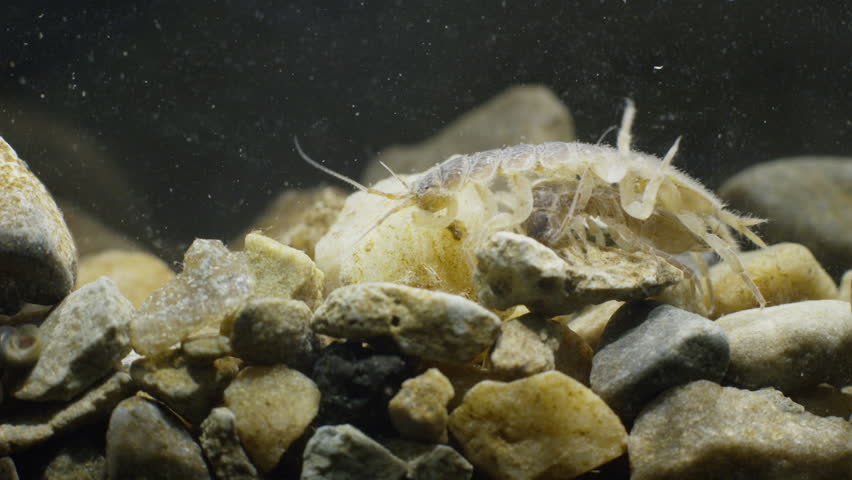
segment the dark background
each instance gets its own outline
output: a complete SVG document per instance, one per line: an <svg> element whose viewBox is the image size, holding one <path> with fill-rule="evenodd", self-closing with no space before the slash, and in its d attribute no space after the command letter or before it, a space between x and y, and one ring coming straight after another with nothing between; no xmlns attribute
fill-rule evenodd
<svg viewBox="0 0 852 480"><path fill-rule="evenodd" d="M662 155L679 134L684 137L677 163L713 187L747 165L783 156L807 154L852 155L852 9L850 1L556 1L550 2L256 1L40 2L12 0L0 7L0 132L60 199L74 201L173 260L195 236L228 239L243 228L282 189L329 181L296 159L291 137L298 134L309 152L341 171L357 178L368 157L389 144L422 141L460 114L516 83L542 83L551 87L572 110L580 140L594 142L605 129L619 121L624 97L634 98L640 110L634 129L637 149Z"/></svg>

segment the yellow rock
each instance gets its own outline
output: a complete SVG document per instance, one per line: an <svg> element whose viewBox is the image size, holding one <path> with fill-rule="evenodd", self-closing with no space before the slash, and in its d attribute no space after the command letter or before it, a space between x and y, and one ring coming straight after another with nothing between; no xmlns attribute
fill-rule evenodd
<svg viewBox="0 0 852 480"><path fill-rule="evenodd" d="M555 320L563 321L573 331L586 341L592 349L596 349L604 329L613 315L625 302L617 300L611 300L600 304L589 306L578 312L569 316L556 317Z"/></svg>
<svg viewBox="0 0 852 480"><path fill-rule="evenodd" d="M740 254L740 258L746 271L753 280L767 301L768 306L811 300L837 299L837 288L832 279L806 247L795 243L780 243L765 249ZM710 274L715 300L714 317L756 307L758 305L753 295L739 276L731 270L728 264L724 262L711 267Z"/></svg>
<svg viewBox="0 0 852 480"><path fill-rule="evenodd" d="M448 421L447 403L454 397L454 390L449 380L437 368L431 368L422 374L403 382L401 389L391 400L389 404L389 411L391 419L396 429L406 438L427 443L447 443L448 439L446 430Z"/></svg>
<svg viewBox="0 0 852 480"><path fill-rule="evenodd" d="M79 265L76 289L95 280L101 276L106 276L112 279L117 285L122 295L129 299L136 308L154 291L172 280L175 274L164 261L150 254L140 251L108 250L98 253L88 255L82 258Z"/></svg>
<svg viewBox="0 0 852 480"><path fill-rule="evenodd" d="M620 456L626 452L627 432L615 413L591 390L572 378L559 372L550 371L512 382L483 381L468 392L462 403L450 416L450 431L462 446L466 457L476 466L497 479L555 479L572 478Z"/></svg>
<svg viewBox="0 0 852 480"><path fill-rule="evenodd" d="M274 297L304 301L312 311L322 302L323 272L319 270L309 256L300 250L282 244L272 239L259 234L252 233L245 236L245 250L248 255L249 266L256 280L253 293L253 297Z"/></svg>

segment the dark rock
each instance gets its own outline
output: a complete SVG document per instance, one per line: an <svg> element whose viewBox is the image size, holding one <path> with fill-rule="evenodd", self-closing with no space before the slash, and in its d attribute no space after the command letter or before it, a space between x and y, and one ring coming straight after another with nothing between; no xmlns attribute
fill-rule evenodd
<svg viewBox="0 0 852 480"><path fill-rule="evenodd" d="M250 300L233 323L230 335L232 347L236 356L253 363L268 364L284 363L291 367L304 372L309 372L318 354L320 346L317 337L310 328L311 312L307 305L301 301L277 298L260 298Z"/></svg>

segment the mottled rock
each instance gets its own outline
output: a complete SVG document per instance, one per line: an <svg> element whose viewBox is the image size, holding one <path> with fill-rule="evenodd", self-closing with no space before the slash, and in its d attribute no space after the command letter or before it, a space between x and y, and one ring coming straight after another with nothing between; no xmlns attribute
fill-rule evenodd
<svg viewBox="0 0 852 480"><path fill-rule="evenodd" d="M489 101L462 115L431 138L418 144L407 146L396 145L385 148L379 156L369 164L364 176L364 183L369 184L388 176L387 171L377 162L382 161L399 173L409 173L423 171L455 154L467 154L520 143L541 143L551 141L571 142L575 139L573 120L568 109L553 91L543 85L523 85L508 88Z"/></svg>
<svg viewBox="0 0 852 480"><path fill-rule="evenodd" d="M305 303L301 301L276 298L258 298L250 300L230 327L231 344L236 356L253 363L267 364L284 363L293 368L303 371L309 371L319 352L319 340L310 328L312 312Z"/></svg>
<svg viewBox="0 0 852 480"><path fill-rule="evenodd" d="M43 185L33 174L8 143L0 137L0 198L0 313L16 313L22 302L51 305L59 302L74 288L77 265L77 252L70 233L55 202Z"/></svg>
<svg viewBox="0 0 852 480"><path fill-rule="evenodd" d="M237 375L240 363L232 357L225 357L206 363L193 361L179 351L174 351L159 357L145 357L134 361L130 369L130 375L139 388L167 405L176 413L194 425L198 425L208 414L213 407L221 401L224 390Z"/></svg>
<svg viewBox="0 0 852 480"><path fill-rule="evenodd" d="M387 283L368 283L342 287L330 293L326 300L314 314L312 328L318 333L355 340L368 340L375 337L390 336L403 353L427 359L460 362L468 362L491 345L498 333L499 321L497 316L475 303L459 296Z"/></svg>
<svg viewBox="0 0 852 480"><path fill-rule="evenodd" d="M249 267L255 279L253 296L260 297L278 297L304 301L312 311L318 306L322 299L324 276L308 255L301 251L278 242L262 235L251 233L245 237L245 250L248 256Z"/></svg>
<svg viewBox="0 0 852 480"><path fill-rule="evenodd" d="M781 243L768 248L740 254L740 259L745 270L757 286L770 306L809 300L837 299L837 288L834 282L805 246L792 243ZM758 303L739 275L733 272L727 262L722 262L710 268L710 279L713 286L714 302L714 315L719 316L738 311L757 307Z"/></svg>
<svg viewBox="0 0 852 480"><path fill-rule="evenodd" d="M852 310L849 303L836 300L815 300L759 309L746 310L721 317L715 322L727 333L730 344L730 363L724 382L735 386L752 389L772 386L786 393L824 383L840 387L852 384Z"/></svg>
<svg viewBox="0 0 852 480"><path fill-rule="evenodd" d="M391 420L395 427L404 437L428 443L447 443L447 425L449 416L447 410L447 404L454 395L454 391L450 382L438 369L431 368L419 376L406 380L402 385L399 391L391 400L389 404L389 411Z"/></svg>
<svg viewBox="0 0 852 480"><path fill-rule="evenodd" d="M378 353L356 342L334 343L323 350L315 364L311 377L316 383L322 393L319 413L317 421L318 425L350 423L369 433L383 432L388 433L393 432L388 411L388 403L398 391L402 382L413 375L412 369L403 358L396 355Z"/></svg>
<svg viewBox="0 0 852 480"><path fill-rule="evenodd" d="M175 275L166 263L157 257L148 253L140 251L116 250L109 250L82 257L80 261L77 279L77 289L103 276L108 277L114 281L123 295L130 300L135 307L139 307L150 294L173 279Z"/></svg>
<svg viewBox="0 0 852 480"><path fill-rule="evenodd" d="M223 480L253 480L259 478L257 471L248 458L241 444L236 429L236 417L233 412L223 406L212 410L209 416L202 422L199 442L206 457L209 461L215 478Z"/></svg>
<svg viewBox="0 0 852 480"><path fill-rule="evenodd" d="M234 381L229 385L224 394L225 404L236 416L236 426L239 437L246 451L257 468L263 472L268 472L277 465L282 455L294 440L299 438L317 414L320 400L320 391L312 380L297 371L282 365L268 367L262 366L251 366L243 369Z"/></svg>
<svg viewBox="0 0 852 480"><path fill-rule="evenodd" d="M628 440L633 480L660 479L726 478L773 479L827 479L852 478L852 425L838 417L823 418L805 412L804 408L772 389L749 391L720 386L710 381L701 380L669 390L649 405L638 418Z"/></svg>
<svg viewBox="0 0 852 480"><path fill-rule="evenodd" d="M460 406L450 416L450 431L461 445L467 459L496 479L539 478L572 478L620 456L626 451L627 433L616 415L597 395L577 381L559 372L550 371L512 382L483 381L468 392Z"/></svg>
<svg viewBox="0 0 852 480"><path fill-rule="evenodd" d="M759 164L743 171L726 181L719 191L719 196L734 209L751 213L769 220L759 228L767 243L796 242L808 247L833 276L837 277L852 264L852 211L849 207L851 201L852 183L852 158L822 156L786 158Z"/></svg>
<svg viewBox="0 0 852 480"><path fill-rule="evenodd" d="M600 337L612 316L625 302L615 300L611 300L601 304L588 306L570 316L556 317L555 320L564 321L568 327L586 341L592 349L597 349Z"/></svg>
<svg viewBox="0 0 852 480"><path fill-rule="evenodd" d="M627 252L614 248L598 248L589 243L584 250L563 248L557 252L529 237L508 232L498 232L476 253L478 261L474 277L478 295L483 304L491 308L502 309L517 305L524 305L536 313L555 315L568 314L588 305L601 303L610 300L625 300L645 298L682 279L684 273L656 256L640 252Z"/></svg>
<svg viewBox="0 0 852 480"><path fill-rule="evenodd" d="M158 408L155 404L140 397L133 397L123 401L115 408L110 419L106 437L107 476L111 479L145 479L150 478L173 479L210 479L200 448L188 433L174 417Z"/></svg>
<svg viewBox="0 0 852 480"><path fill-rule="evenodd" d="M50 314L41 327L44 345L38 361L23 384L15 391L14 396L23 400L46 401L56 400L67 401L80 393L93 383L110 373L120 359L130 351L128 330L133 311L131 303L121 295L114 282L103 276L70 295Z"/></svg>
<svg viewBox="0 0 852 480"><path fill-rule="evenodd" d="M163 353L171 346L183 340L196 331L209 327L218 329L223 320L237 313L250 294L253 282L244 253L230 253L219 240L196 239L184 255L184 269L176 278L153 293L139 308L131 324L131 339L134 350L144 355L155 355Z"/></svg>
<svg viewBox="0 0 852 480"><path fill-rule="evenodd" d="M431 445L396 439L382 439L381 444L392 452L395 456L408 463L408 480L471 480L473 473L473 466L460 454L454 449L446 445Z"/></svg>
<svg viewBox="0 0 852 480"><path fill-rule="evenodd" d="M600 348L594 356L590 378L591 388L627 423L633 420L643 406L657 395L671 387L702 379L717 381L722 379L729 362L729 347L726 332L711 320L672 306L649 301L627 303L611 319L602 336Z"/></svg>
<svg viewBox="0 0 852 480"><path fill-rule="evenodd" d="M351 425L346 424L320 427L308 442L304 452L301 480L359 480L365 478L365 474L376 480L401 480L406 476L407 465L384 447Z"/></svg>
<svg viewBox="0 0 852 480"><path fill-rule="evenodd" d="M501 324L501 332L490 355L491 367L495 372L508 378L520 378L550 370L557 370L576 379L582 383L587 384L592 364L592 349L581 337L562 324L534 314L528 314L521 317L510 320Z"/></svg>

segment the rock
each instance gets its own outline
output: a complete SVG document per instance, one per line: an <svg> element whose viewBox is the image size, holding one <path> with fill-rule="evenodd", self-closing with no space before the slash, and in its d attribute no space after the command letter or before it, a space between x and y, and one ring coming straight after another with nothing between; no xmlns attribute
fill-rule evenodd
<svg viewBox="0 0 852 480"><path fill-rule="evenodd" d="M807 248L802 245L791 243L782 243L760 250L739 254L745 270L756 284L770 306L809 300L837 299L837 288L833 281ZM757 307L758 303L751 292L738 274L734 273L725 261L710 268L710 279L713 286L714 302L714 315L718 316Z"/></svg>
<svg viewBox="0 0 852 480"><path fill-rule="evenodd" d="M819 261L833 276L838 277L852 262L852 211L849 207L850 201L849 193L852 189L852 161L845 157L825 157L813 156L786 158L759 164L743 171L731 178L722 185L719 192L720 197L736 210L748 212L769 220L759 229L767 243L790 242L801 243L811 250Z"/></svg>
<svg viewBox="0 0 852 480"><path fill-rule="evenodd" d="M562 324L534 314L529 314L504 322L501 326L501 332L490 356L492 370L508 379L520 378L550 370L556 370L572 377L584 384L588 384L589 373L592 365L592 349L581 337Z"/></svg>
<svg viewBox="0 0 852 480"><path fill-rule="evenodd" d="M293 442L300 437L317 414L320 401L320 391L312 380L297 371L282 365L268 367L262 366L245 367L224 393L225 405L236 415L236 428L243 446L257 468L262 472L268 472L277 465L282 455Z"/></svg>
<svg viewBox="0 0 852 480"><path fill-rule="evenodd" d="M47 463L40 480L101 480L106 479L106 461L103 449L98 447L94 442L84 439L75 438L74 443L61 447L54 457L47 462L42 457L41 461Z"/></svg>
<svg viewBox="0 0 852 480"><path fill-rule="evenodd" d="M852 303L852 270L847 270L842 277L838 287L838 300L846 301L847 302Z"/></svg>
<svg viewBox="0 0 852 480"><path fill-rule="evenodd" d="M189 361L199 363L210 363L219 358L230 355L232 351L230 339L226 336L214 334L190 337L181 343L181 350Z"/></svg>
<svg viewBox="0 0 852 480"><path fill-rule="evenodd" d="M477 285L477 293L482 303L489 308L504 309L517 305L524 305L535 313L555 315L568 314L588 305L614 300L642 299L655 294L663 288L680 280L684 276L681 271L657 257L640 252L627 252L613 248L600 248L587 244L584 252L570 249L560 249L558 253L529 237L508 232L497 232L477 253L477 264L474 279Z"/></svg>
<svg viewBox="0 0 852 480"><path fill-rule="evenodd" d="M572 315L563 317L556 317L555 320L564 321L567 326L581 337L593 350L597 348L601 335L612 316L625 302L616 300L612 300L596 305L592 305L584 308Z"/></svg>
<svg viewBox="0 0 852 480"><path fill-rule="evenodd" d="M231 342L235 355L249 362L264 364L284 363L293 368L303 371L309 372L319 352L319 340L310 328L311 312L307 305L301 301L276 298L259 298L250 300L233 323L230 334Z"/></svg>
<svg viewBox="0 0 852 480"><path fill-rule="evenodd" d="M132 397L120 403L114 410L110 419L106 437L107 477L111 479L143 479L151 478L174 479L211 479L200 450L189 434L174 417L164 412L153 403L140 397Z"/></svg>
<svg viewBox="0 0 852 480"><path fill-rule="evenodd" d="M852 385L852 312L849 303L836 300L815 300L760 309L746 310L721 317L716 322L729 336L731 361L725 379L725 383L744 388L753 389L772 386L786 393L826 383L839 387Z"/></svg>
<svg viewBox="0 0 852 480"><path fill-rule="evenodd" d="M549 141L560 141L569 142L575 140L574 125L570 112L553 91L543 85L522 85L508 88L489 101L462 115L433 137L416 145L387 147L368 167L364 175L364 183L369 184L388 176L387 171L377 162L382 161L398 173L411 173L425 170L455 154L466 154L521 143L541 143Z"/></svg>
<svg viewBox="0 0 852 480"><path fill-rule="evenodd" d="M299 250L282 244L262 235L251 233L245 237L245 250L248 256L249 267L255 279L255 283L253 295L257 297L278 297L304 301L312 311L322 302L322 292L324 275L316 266L309 256Z"/></svg>
<svg viewBox="0 0 852 480"><path fill-rule="evenodd" d="M369 433L388 433L393 432L388 411L388 403L398 391L402 382L413 375L412 370L403 358L396 355L376 353L357 342L334 343L323 350L315 364L311 377L316 383L322 393L319 414L317 420L318 425L350 423Z"/></svg>
<svg viewBox="0 0 852 480"><path fill-rule="evenodd" d="M0 478L7 480L19 480L19 478L15 464L11 457L2 457L0 460Z"/></svg>
<svg viewBox="0 0 852 480"><path fill-rule="evenodd" d="M239 250L243 248L245 234L259 232L281 243L303 251L311 258L315 257L315 245L336 220L339 213L348 194L338 187L317 187L303 190L289 190L281 193L263 213L256 219L248 230L231 244L232 249Z"/></svg>
<svg viewBox="0 0 852 480"><path fill-rule="evenodd" d="M801 405L809 412L822 417L833 416L843 418L852 421L852 388L839 389L826 384L821 384L811 388L799 391L789 396L792 400Z"/></svg>
<svg viewBox="0 0 852 480"><path fill-rule="evenodd" d="M314 314L312 327L315 332L355 340L368 340L375 337L390 336L403 353L427 359L466 363L491 345L498 334L499 318L488 310L471 301L454 295L388 283L368 283L342 287L330 293L326 300Z"/></svg>
<svg viewBox="0 0 852 480"><path fill-rule="evenodd" d="M454 364L442 362L431 362L424 365L428 366L432 366L439 369L449 380L454 390L454 395L447 406L450 412L460 405L463 398L469 390L479 383L485 380L506 381L510 380L479 364Z"/></svg>
<svg viewBox="0 0 852 480"><path fill-rule="evenodd" d="M390 450L394 455L408 463L408 480L470 480L473 475L473 466L460 454L454 449L446 445L430 445L396 439L383 439L381 442L383 446Z"/></svg>
<svg viewBox="0 0 852 480"><path fill-rule="evenodd" d="M627 433L616 415L597 395L577 381L559 372L550 371L512 382L483 381L468 392L462 403L450 416L450 431L460 444L467 459L495 479L542 478L572 478L620 456L626 451Z"/></svg>
<svg viewBox="0 0 852 480"><path fill-rule="evenodd" d="M114 250L107 250L98 253L81 257L77 280L77 289L103 276L108 277L114 281L123 295L131 301L134 306L138 308L151 293L173 279L175 275L167 264L154 255L140 251Z"/></svg>
<svg viewBox="0 0 852 480"><path fill-rule="evenodd" d="M167 405L176 413L194 425L200 424L214 406L221 402L224 390L237 375L240 363L232 357L226 357L207 363L194 362L179 351L174 351L159 357L145 357L134 361L130 369L130 375L139 388Z"/></svg>
<svg viewBox="0 0 852 480"><path fill-rule="evenodd" d="M70 233L55 202L43 185L33 174L8 143L0 137L0 198L0 313L16 313L23 302L50 305L60 302L73 289L77 267L77 252Z"/></svg>
<svg viewBox="0 0 852 480"><path fill-rule="evenodd" d="M108 250L133 251L143 251L144 247L140 244L126 235L110 228L90 213L76 205L68 202L59 201L58 204L78 251L79 258L81 258ZM138 212L137 204L133 204L134 210Z"/></svg>
<svg viewBox="0 0 852 480"><path fill-rule="evenodd" d="M672 306L649 301L627 303L612 317L603 334L600 347L593 359L590 380L591 388L627 423L631 422L643 406L660 393L672 387L701 379L720 381L724 375L729 361L729 346L726 334L716 323L703 317Z"/></svg>
<svg viewBox="0 0 852 480"><path fill-rule="evenodd" d="M163 353L171 346L183 340L193 333L206 327L218 329L223 320L237 313L249 296L253 282L244 254L229 252L220 241L196 239L186 253L184 259L184 270L172 281L154 292L139 308L131 324L131 339L133 347L138 353L145 355L155 355Z"/></svg>
<svg viewBox="0 0 852 480"><path fill-rule="evenodd" d="M70 295L50 314L41 327L44 346L38 361L22 385L13 394L18 399L36 401L70 400L98 380L109 374L120 360L130 351L128 330L133 310L131 303L121 295L114 282L105 276Z"/></svg>
<svg viewBox="0 0 852 480"><path fill-rule="evenodd" d="M201 447L213 470L214 477L218 479L239 480L252 480L260 478L257 471L248 458L241 444L236 429L236 418L233 412L223 406L212 410L210 414L201 425L201 434L199 440Z"/></svg>
<svg viewBox="0 0 852 480"><path fill-rule="evenodd" d="M638 418L631 432L629 445L632 480L701 478L798 479L829 479L852 478L852 425L839 418L822 418L805 412L803 408L772 389L749 391L720 386L710 381L701 380L671 389L649 405Z"/></svg>
<svg viewBox="0 0 852 480"><path fill-rule="evenodd" d="M395 428L406 438L427 443L447 443L447 425L448 419L447 404L454 395L454 391L450 382L438 369L431 368L419 376L406 380L402 385L399 391L391 400L389 404L389 411L391 420Z"/></svg>
<svg viewBox="0 0 852 480"><path fill-rule="evenodd" d="M407 465L381 445L351 425L326 426L320 427L308 442L304 452L301 480L359 480L365 478L365 473L373 480L400 480L406 477Z"/></svg>

